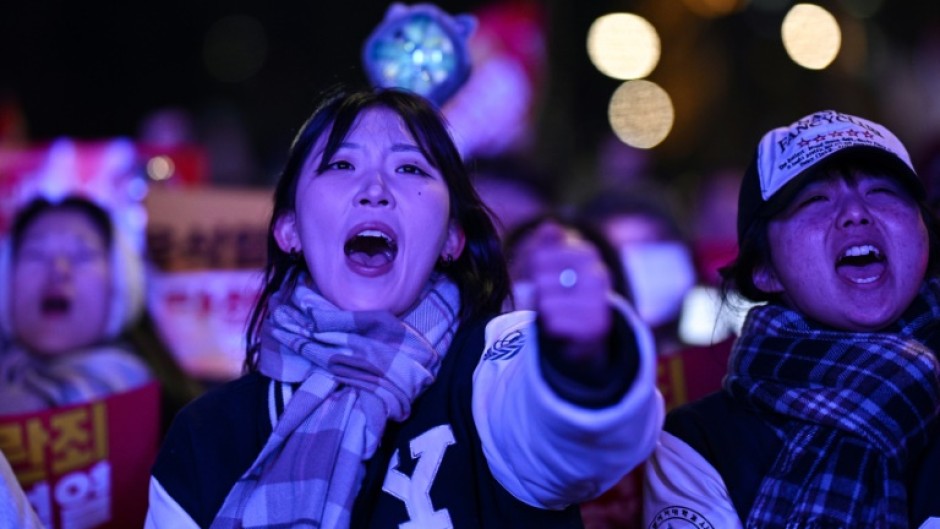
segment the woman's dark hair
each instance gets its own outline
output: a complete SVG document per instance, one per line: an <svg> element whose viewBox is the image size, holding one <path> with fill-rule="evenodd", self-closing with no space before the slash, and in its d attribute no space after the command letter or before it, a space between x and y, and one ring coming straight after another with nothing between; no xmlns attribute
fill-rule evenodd
<svg viewBox="0 0 940 529"><path fill-rule="evenodd" d="M111 247L113 235L110 216L105 210L90 200L75 196L70 196L60 201L51 201L42 197L34 199L18 211L12 225L11 232L12 249L15 255L22 242L23 233L36 218L49 211L69 210L81 212L90 220L103 239L107 248Z"/></svg>
<svg viewBox="0 0 940 529"><path fill-rule="evenodd" d="M359 116L366 110L378 107L388 109L400 116L426 158L440 171L449 190L451 218L463 229L466 240L464 251L452 264L445 266L439 264L435 267L456 283L461 295L460 318L466 319L497 312L509 291L509 278L497 235L486 208L472 186L466 169L439 111L423 97L399 89L379 88L351 91L340 88L332 91L304 124L291 145L286 163L275 188L273 209L268 231L267 256L261 293L251 313L246 334L246 369L256 370L260 328L269 309L268 304L271 297L283 285L292 286L301 271L306 270L305 262L282 251L274 237L275 224L281 216L294 211L297 184L314 146L322 136L328 135L320 164L315 170L323 172Z"/></svg>
<svg viewBox="0 0 940 529"><path fill-rule="evenodd" d="M786 186L766 203L739 241L738 255L733 262L719 270L722 278L721 290L723 300L728 301L732 292L736 292L754 302L780 302L780 295L762 291L753 283L753 272L756 266L770 262L771 252L768 236L768 226L773 217L786 208L799 190L808 182L832 174L848 175L855 169L859 168L884 174L894 174L893 166L884 162L882 158L865 156L860 157L856 154L852 157L835 157L831 160L824 161L791 185ZM926 227L929 241L928 277L940 274L940 226L930 208L922 190L918 189L910 189Z"/></svg>

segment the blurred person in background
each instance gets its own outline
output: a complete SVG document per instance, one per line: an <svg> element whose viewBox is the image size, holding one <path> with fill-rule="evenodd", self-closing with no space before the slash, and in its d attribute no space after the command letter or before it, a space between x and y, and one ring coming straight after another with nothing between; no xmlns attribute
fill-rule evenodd
<svg viewBox="0 0 940 529"><path fill-rule="evenodd" d="M162 341L145 309L146 284L143 259L105 208L88 198L75 195L56 200L37 197L17 211L10 233L0 244L0 276L8 286L0 298L0 412L7 414L24 413L95 400L157 380L161 386L163 430L177 410L203 391L200 385L182 371Z"/></svg>
<svg viewBox="0 0 940 529"><path fill-rule="evenodd" d="M718 389L725 371L730 340L696 343L689 340L680 332L682 322L689 318L711 318L713 314L688 314L688 299L700 281L693 259L692 250L676 217L669 208L664 189L652 184L636 184L627 189L601 191L584 201L579 209L580 223L587 231L599 234L613 255L615 264L620 270L626 294L642 319L653 329L657 350L657 384L664 397L667 410ZM581 507L586 529L631 529L642 527L642 507L641 498L642 472L642 467L628 475L605 495ZM712 319L704 324L714 326L716 322Z"/></svg>
<svg viewBox="0 0 940 529"><path fill-rule="evenodd" d="M533 274L538 271L532 260L542 242L539 236L540 229L547 226L562 230L571 237L583 238L594 246L610 272L613 291L627 298L630 294L618 253L603 234L590 224L563 212L550 212L531 219L517 226L505 236L503 244L512 284L512 296L503 307L507 310L526 310L535 308L535 292ZM640 487L641 479L637 468L598 498L581 504L580 510L585 529L638 528L641 521Z"/></svg>
<svg viewBox="0 0 940 529"><path fill-rule="evenodd" d="M523 224L548 212L554 201L551 184L547 176L538 172L520 157L506 155L497 157L479 158L469 161L467 165L474 188L492 215L497 232L502 236Z"/></svg>
<svg viewBox="0 0 940 529"><path fill-rule="evenodd" d="M748 309L756 304L733 294L729 303L722 299L720 269L731 263L737 254L736 211L743 170L730 166L723 166L705 173L692 192L693 200L690 224L691 247L699 281L686 295L678 331L684 342L705 347L723 342L728 346L739 333Z"/></svg>
<svg viewBox="0 0 940 529"><path fill-rule="evenodd" d="M0 412L9 414L34 411L92 400L140 386L151 380L152 374L145 362L121 338L121 334L139 318L144 304L142 259L113 227L109 214L93 202L79 197L67 197L59 202L38 198L22 208L14 220L11 232L0 251L0 275L5 286L0 305L0 328L3 332L4 346L0 358Z"/></svg>
<svg viewBox="0 0 940 529"><path fill-rule="evenodd" d="M628 297L642 319L652 328L656 339L658 355L670 355L681 349L683 345L678 328L684 297L698 281L690 247L677 222L656 190L635 188L628 191L603 190L583 203L579 211L585 221L604 236L617 253L629 293Z"/></svg>
<svg viewBox="0 0 940 529"><path fill-rule="evenodd" d="M590 225L565 213L553 211L546 211L514 226L503 238L503 248L512 285L512 297L508 298L504 306L504 310L531 310L535 308L533 274L536 270L531 257L537 254L541 240L538 236L541 226L551 226L573 237L588 241L595 249L609 271L613 291L628 299L629 291L617 253L603 234Z"/></svg>
<svg viewBox="0 0 940 529"><path fill-rule="evenodd" d="M736 210L743 168L729 166L716 169L704 174L692 192L693 196L692 211L689 224L692 251L698 272L704 284L717 287L721 284L720 269L730 263L737 254Z"/></svg>

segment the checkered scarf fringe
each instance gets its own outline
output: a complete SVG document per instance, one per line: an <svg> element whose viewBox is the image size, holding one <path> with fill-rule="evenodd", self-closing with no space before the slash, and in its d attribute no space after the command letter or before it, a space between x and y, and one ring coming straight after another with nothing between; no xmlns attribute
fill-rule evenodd
<svg viewBox="0 0 940 529"><path fill-rule="evenodd" d="M852 333L823 328L791 310L773 304L752 309L732 353L724 390L762 411L785 444L763 480L746 523L746 528L907 528L907 491L903 478L908 456L916 453L927 443L928 433L940 407L940 366L933 350L925 344L935 345L940 331L940 289L936 281L924 284L912 305L893 328L877 333Z"/></svg>
<svg viewBox="0 0 940 529"><path fill-rule="evenodd" d="M231 490L211 527L215 528L306 527L348 528L351 510L365 472L365 462L374 454L388 420L401 421L409 416L413 400L432 383L458 326L459 293L455 285L442 276L433 278L415 308L400 319L387 312L348 312L336 308L311 288L309 276L304 275L292 292L283 288L271 299L273 309L262 327L259 371L272 378L286 383L301 382L257 459Z"/></svg>

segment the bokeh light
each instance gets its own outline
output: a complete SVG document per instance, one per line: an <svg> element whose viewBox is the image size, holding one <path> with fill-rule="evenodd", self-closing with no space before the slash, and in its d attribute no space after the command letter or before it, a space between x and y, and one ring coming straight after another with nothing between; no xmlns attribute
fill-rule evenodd
<svg viewBox="0 0 940 529"><path fill-rule="evenodd" d="M829 66L839 53L841 45L841 31L839 25L834 16L822 7L812 4L795 4L784 18L781 29L781 33L784 46L791 60L805 68L815 70L820 70Z"/></svg>
<svg viewBox="0 0 940 529"><path fill-rule="evenodd" d="M670 97L659 85L647 80L637 80L624 83L616 89L611 98L608 109L608 118L613 131L621 141L635 148L649 149L661 143L668 135L674 123L674 108Z"/></svg>
<svg viewBox="0 0 940 529"><path fill-rule="evenodd" d="M155 156L149 159L146 164L146 171L147 175L151 180L158 181L163 181L172 177L175 172L175 165L172 160L172 159L167 156L159 155L161 156Z"/></svg>
<svg viewBox="0 0 940 529"><path fill-rule="evenodd" d="M651 73L659 61L661 52L660 39L656 30L647 20L635 14L623 13L611 13L597 18L592 24L587 35L587 49L590 59L596 68L604 74L615 79L623 80L644 78Z"/></svg>

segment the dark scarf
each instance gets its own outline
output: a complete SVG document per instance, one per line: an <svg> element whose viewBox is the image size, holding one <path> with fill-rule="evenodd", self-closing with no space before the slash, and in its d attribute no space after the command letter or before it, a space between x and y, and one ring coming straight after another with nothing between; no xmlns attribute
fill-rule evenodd
<svg viewBox="0 0 940 529"><path fill-rule="evenodd" d="M940 330L940 284L935 280L924 284L912 305L890 329L876 333L843 332L808 321L802 314L774 304L752 309L733 349L724 387L732 396L760 410L785 444L762 482L746 524L747 528L805 528L860 527L907 528L907 493L903 475L909 458L927 444L928 433L940 406L940 365L931 346Z"/></svg>

